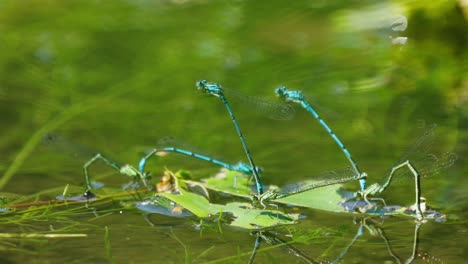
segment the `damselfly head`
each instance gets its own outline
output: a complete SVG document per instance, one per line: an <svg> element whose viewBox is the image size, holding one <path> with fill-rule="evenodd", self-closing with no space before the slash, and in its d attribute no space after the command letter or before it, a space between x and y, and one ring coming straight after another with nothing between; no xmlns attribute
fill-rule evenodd
<svg viewBox="0 0 468 264"><path fill-rule="evenodd" d="M210 94L216 96L220 96L223 94L223 90L221 86L215 83L209 83L205 80L201 80L203 81L198 81L196 84L198 90L201 90L202 92Z"/></svg>
<svg viewBox="0 0 468 264"><path fill-rule="evenodd" d="M89 190L87 190L83 193L83 197L87 200L91 200L96 198L96 195Z"/></svg>
<svg viewBox="0 0 468 264"><path fill-rule="evenodd" d="M285 96L286 88L285 86L281 86L281 87L275 89L275 91L276 95L282 98L286 97Z"/></svg>
<svg viewBox="0 0 468 264"><path fill-rule="evenodd" d="M275 92L277 95L277 96L286 101L291 101L296 102L296 101L300 103L301 98L303 97L301 92L297 91L289 91L285 86L281 86L275 90ZM299 94L300 96L298 97L297 95Z"/></svg>
<svg viewBox="0 0 468 264"><path fill-rule="evenodd" d="M250 198L251 197L252 206L254 207L258 207L258 206L260 203L260 199L261 199L260 195L256 194L251 194Z"/></svg>
<svg viewBox="0 0 468 264"><path fill-rule="evenodd" d="M60 140L60 136L57 134L52 132L48 132L46 133L45 133L41 140L41 143L45 145L50 145L55 143Z"/></svg>
<svg viewBox="0 0 468 264"><path fill-rule="evenodd" d="M302 92L303 91L295 90L287 90L285 86L281 86L281 87L276 89L275 92L279 97L286 101L289 101L298 103L302 103L303 100L304 102L304 96Z"/></svg>
<svg viewBox="0 0 468 264"><path fill-rule="evenodd" d="M207 88L205 88L207 84L207 81L206 80L203 80L196 82L196 85L198 89L203 91Z"/></svg>

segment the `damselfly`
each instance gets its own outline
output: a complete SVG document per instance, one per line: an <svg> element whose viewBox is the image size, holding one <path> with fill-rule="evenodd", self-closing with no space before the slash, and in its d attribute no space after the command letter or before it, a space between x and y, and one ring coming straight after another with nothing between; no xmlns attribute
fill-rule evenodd
<svg viewBox="0 0 468 264"><path fill-rule="evenodd" d="M356 194L363 197L366 202L370 204L367 198L367 196L383 192L391 183L399 169L406 167L414 177L415 185L415 203L417 216L418 220L423 220L423 214L421 208L421 192L420 181L421 175L426 175L432 173L436 173L441 169L451 166L458 157L453 153L447 153L440 157L438 157L428 152L428 146L431 145L436 125L432 125L418 140L402 157L395 166L394 165L387 175L385 182L381 185L376 183L368 187L366 182L367 174L359 170L357 164L352 158L350 153L344 145L329 127L307 101L302 91L290 91L283 86L276 89L275 93L284 100L300 104L304 108L313 115L326 130L338 145L349 161L355 173L354 178L360 180L360 190ZM418 168L413 165L421 159L433 161L422 168ZM264 200L272 194L266 194L255 198L260 201ZM411 157L416 153L418 157L416 160ZM347 179L352 179L353 177L348 177Z"/></svg>
<svg viewBox="0 0 468 264"><path fill-rule="evenodd" d="M253 173L252 167L245 163L241 162L235 163L237 164L232 164L213 158L208 155L198 153L177 147L169 146L161 146L151 150L140 160L139 165L139 171L142 172L144 171L147 161L152 157L158 154L158 153L171 152L180 154L196 158L201 160L206 161L225 168L232 171L237 171L247 175L252 175ZM261 173L263 168L257 167L256 170Z"/></svg>
<svg viewBox="0 0 468 264"><path fill-rule="evenodd" d="M245 139L237 122L233 112L230 107L227 99L225 95L225 89L219 85L215 83L208 83L205 79L196 83L197 88L203 92L217 97L219 98L226 108L233 123L236 130L238 136L241 142L249 162L251 168L257 168L251 155ZM255 181L256 182L257 194L260 195L263 193L263 187L257 170L252 170ZM284 112L287 112L286 107Z"/></svg>
<svg viewBox="0 0 468 264"><path fill-rule="evenodd" d="M276 89L275 92L279 97L289 102L299 103L299 104L314 116L317 120L325 129L329 133L332 138L337 144L350 162L351 166L355 172L355 176L360 177L360 186L362 192L366 189L366 181L367 175L365 172L361 172L358 167L356 162L353 159L349 151L348 150L336 135L331 129L312 107L307 101L305 97L301 91L292 91L285 89L287 88L283 86Z"/></svg>
<svg viewBox="0 0 468 264"><path fill-rule="evenodd" d="M94 189L96 184L91 180L89 172L89 167L100 159L102 161L107 165L111 167L123 175L131 177L134 181L130 184L126 184L124 188L130 187L134 188L138 188L138 181L141 181L145 187L149 187L148 182L150 177L149 173L144 171L144 169L146 162L151 156L160 151L170 152L174 152L208 161L231 170L250 175L252 171L251 167L244 163L240 162L233 165L219 160L213 159L207 156L203 155L179 148L171 147L165 147L154 149L143 158L141 160L139 164L138 170L129 164L121 165L101 153L97 153L80 146L55 133L47 133L43 138L43 143L56 148L62 152L68 152L74 156L78 155L83 156L89 159L83 166L85 178L85 182L87 189L87 193ZM256 169L261 172L261 167Z"/></svg>

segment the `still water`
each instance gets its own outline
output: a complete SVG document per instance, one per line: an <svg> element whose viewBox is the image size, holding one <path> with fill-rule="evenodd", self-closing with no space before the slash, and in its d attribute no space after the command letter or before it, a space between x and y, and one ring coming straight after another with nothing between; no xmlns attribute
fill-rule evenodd
<svg viewBox="0 0 468 264"><path fill-rule="evenodd" d="M466 261L466 218L468 181L463 177L466 173L468 99L467 6L462 2L426 1L366 1L358 3L315 1L141 1L1 1L0 6L0 129L0 163L2 202L15 195L26 196L28 202L47 201L61 195L67 183L74 192L84 191L83 166L92 153L101 152L118 162L136 165L146 151L168 136L177 140L174 144L234 163L247 160L228 114L219 99L198 93L195 82L204 79L249 95L276 101L274 89L282 85L304 91L318 112L345 144L362 170L368 173L370 183L379 182L430 124L437 123L437 140L431 144L430 153L456 152L458 159L454 166L422 179L422 194L430 205L448 216L446 222L429 221L419 227L411 217L377 217L292 208L304 216L298 224L257 233L209 223L200 227L198 218L182 219L159 215L146 215L134 208L132 201L122 204L117 201L94 205L90 208L55 208L25 213L19 216L2 215L0 249L2 263L30 262L37 263L199 263L204 262L245 263L251 260L258 263L399 263L414 257L413 263L462 263ZM250 103L252 98L230 101L255 162L264 169L262 180L265 185L282 185L308 179L321 172L348 166L347 159L327 133L312 116L296 104L291 119L282 120ZM153 160L147 167L157 181L166 167L172 170L187 169L198 180L215 174L220 168L188 157L171 155ZM406 181L389 188L383 195L387 203L408 206L414 201L414 182ZM108 186L118 187L129 180L100 163L90 168L93 177ZM51 132L68 140L66 145L43 144L43 136ZM43 234L80 234L76 237L48 237ZM253 257L252 252L260 235L262 241ZM357 191L357 183L349 183L346 188Z"/></svg>

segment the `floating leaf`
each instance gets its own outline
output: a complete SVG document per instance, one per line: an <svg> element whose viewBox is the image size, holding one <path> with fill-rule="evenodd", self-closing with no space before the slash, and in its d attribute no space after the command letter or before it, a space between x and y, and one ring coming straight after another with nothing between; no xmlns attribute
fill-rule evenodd
<svg viewBox="0 0 468 264"><path fill-rule="evenodd" d="M189 217L194 215L184 208L179 205L175 204L167 198L156 196L149 200L138 202L135 207L143 211L150 213L154 213L168 216L177 217Z"/></svg>
<svg viewBox="0 0 468 264"><path fill-rule="evenodd" d="M235 196L246 197L250 197L251 191L250 184L249 180L247 176L237 171L230 171L225 169L221 169L221 171L213 177L203 180L205 187L214 191L229 194Z"/></svg>
<svg viewBox="0 0 468 264"><path fill-rule="evenodd" d="M228 225L248 229L258 229L281 225L291 224L296 223L299 217L298 213L290 215L274 210L262 210L254 208L253 209L249 203L229 203L225 205L215 204L210 203L205 197L189 192L182 190L180 194L161 193L157 195L168 199L189 211L200 218L206 218L221 214L231 214L233 219ZM139 207L143 210L148 211Z"/></svg>
<svg viewBox="0 0 468 264"><path fill-rule="evenodd" d="M170 200L186 209L195 215L200 218L206 218L214 215L222 211L223 205L212 204L204 197L200 195L193 193L185 191L182 189L180 189L180 194L164 193L158 193L157 196L164 197Z"/></svg>
<svg viewBox="0 0 468 264"><path fill-rule="evenodd" d="M341 193L342 188L342 184L337 184L310 190L281 198L273 201L275 202L310 208L328 211L337 212L344 212L344 207L340 204L345 200Z"/></svg>
<svg viewBox="0 0 468 264"><path fill-rule="evenodd" d="M275 202L309 208L335 212L344 212L344 207L340 204L347 198L343 196L342 187L342 183L314 189L282 198L274 200ZM230 171L223 169L220 173L208 179L204 179L205 187L213 191L225 193L238 197L249 198L252 191L248 178L236 171ZM301 182L302 185L312 184L315 181L311 180L305 182Z"/></svg>
<svg viewBox="0 0 468 264"><path fill-rule="evenodd" d="M264 200L264 204L279 203L333 212L358 212L371 215L398 215L410 217L416 217L414 211L404 207L390 206L380 207L378 203L373 202L369 203L363 200L358 200L354 199L354 194L343 189L343 184L334 184L301 192L273 200L270 202ZM232 203L225 205L212 204L205 198L193 193L183 191L182 195L168 194L160 194L178 204L192 213L201 218L206 218L222 212L232 214L235 219L231 225L246 228L262 228L293 223L299 217L284 214L276 210L261 210L253 208L250 203ZM250 198L251 189L249 186L249 181L238 172L222 169L220 173L209 179L205 179L203 184L195 181L186 181L177 176L177 179L181 182L185 182L190 186L204 186L212 191L224 193L243 198ZM425 217L439 221L444 221L446 216L434 211L428 211ZM297 184L293 184L281 189L280 192L290 189L289 187L311 186L316 184L316 180L309 180ZM188 197L181 197L184 195Z"/></svg>

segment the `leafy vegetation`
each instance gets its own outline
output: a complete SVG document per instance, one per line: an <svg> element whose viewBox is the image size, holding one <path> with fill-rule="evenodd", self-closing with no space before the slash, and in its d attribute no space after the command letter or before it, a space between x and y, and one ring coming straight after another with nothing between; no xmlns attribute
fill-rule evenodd
<svg viewBox="0 0 468 264"><path fill-rule="evenodd" d="M281 85L303 90L320 106L319 111L374 180L394 163L418 133L416 119L443 126L443 142L435 146L439 152L455 152L461 157L466 156L467 82L467 8L464 1L381 1L313 3L309 1L91 1L0 1L0 126L1 130L0 195L0 262L109 262L201 262L223 260L244 263L251 253L253 241L257 236L237 229L275 229L292 244L308 249L316 256L325 251L327 256L340 253L334 248L345 247L356 232L351 214L337 214L345 209L337 203L348 186L331 186L276 200L264 208L250 208L251 187L247 178L229 172L222 178L212 177L218 168L171 155L153 160L148 166L156 180L165 167L189 169L195 178L180 180L180 194L155 194L145 189L123 192L120 185L124 179L98 164L91 169L92 178L103 182L105 187L97 190L97 199L84 204L82 166L90 158L89 153L64 148L52 149L42 143L43 136L52 131L92 149L91 153L102 152L118 160L136 161L162 137L170 135L232 161L241 160L244 156L228 116L220 104L195 94L194 82L203 79L212 80L247 94L274 99L273 89ZM261 181L272 186L312 179L315 173L346 164L340 152L309 117L298 110L294 120L283 122L265 119L250 108L243 107L234 101L232 105L256 162L266 169ZM422 182L424 194L430 204L448 213L450 219L467 219L466 165L458 163L452 172ZM437 247L423 239L423 244L430 253L455 263L466 259L452 252L462 252L464 229L463 223L435 224L431 222L421 228L439 243ZM393 204L405 204L414 198L411 189L402 183L384 197ZM357 260L381 258L388 253L373 242L355 250ZM260 248L257 258L264 261L291 262L289 258L275 250L284 246ZM413 228L405 229L403 220L389 227L400 244L411 238ZM408 19L406 31L392 31L392 20L402 15ZM405 214L408 208L401 207L392 211L365 212L374 215ZM404 45L392 45L399 37L408 39ZM263 242L271 237L263 233Z"/></svg>

